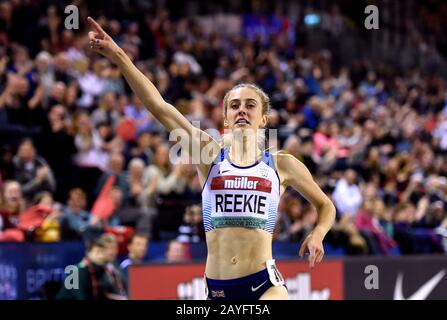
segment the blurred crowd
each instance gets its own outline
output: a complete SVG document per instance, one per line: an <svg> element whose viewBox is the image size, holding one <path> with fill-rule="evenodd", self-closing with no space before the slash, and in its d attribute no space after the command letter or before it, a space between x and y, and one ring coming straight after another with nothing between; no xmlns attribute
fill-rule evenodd
<svg viewBox="0 0 447 320"><path fill-rule="evenodd" d="M329 50L313 51L294 42L283 23L267 39L255 36L246 38L241 34L209 33L194 19L172 20L167 9L121 21L104 15L93 16L125 51L136 65L157 87L163 96L191 121L200 121L201 128L223 130L222 97L231 87L240 82L255 82L268 93L273 103L268 128L277 130L277 140L271 143L295 156L305 164L317 182L332 199L337 209L337 223L327 236L327 244L344 249L347 254L382 254L443 253L447 251L447 93L445 80L436 74L427 74L422 70L395 71L389 66L364 58L354 61L349 65L336 65ZM201 188L194 167L188 164L174 164L169 161L170 142L167 133L132 93L117 67L89 50L84 17L97 13L81 9L80 30L65 30L63 10L53 5L41 9L34 1L0 2L0 241L48 241L92 240L104 233L112 233L129 242L132 232L143 234L155 241L176 239L184 243L205 241L201 213ZM289 190L282 196L274 240L299 242L309 233L318 218L316 210L296 192Z"/></svg>

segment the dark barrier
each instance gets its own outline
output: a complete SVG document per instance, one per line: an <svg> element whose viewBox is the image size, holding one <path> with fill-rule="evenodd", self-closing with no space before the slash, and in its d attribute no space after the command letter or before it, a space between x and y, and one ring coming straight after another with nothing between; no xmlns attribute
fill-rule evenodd
<svg viewBox="0 0 447 320"><path fill-rule="evenodd" d="M306 261L297 259L291 260L283 260L297 255L298 244L274 243L273 248L275 258L288 286L291 299L346 299L351 300L390 299L447 299L447 256L413 256L391 257L344 257L339 259L327 258L311 272ZM42 243L0 244L0 300L9 299L41 299L45 297L42 288L43 283L61 281L64 277L64 271L67 266L77 264L84 256L84 247L82 243ZM131 267L130 274L131 297L139 299L203 299L203 283L204 263L199 263L168 265L163 263L167 243L161 243L151 243L145 260L160 263L143 265L139 267ZM206 247L203 243L189 246L190 258L203 261L206 254ZM332 254L342 254L334 250Z"/></svg>
<svg viewBox="0 0 447 320"><path fill-rule="evenodd" d="M43 284L47 282L58 282L63 280L65 267L68 265L73 265L79 262L82 258L84 254L84 247L82 243L72 243L31 244L22 243L18 244L0 244L0 300L31 299L44 299Z"/></svg>
<svg viewBox="0 0 447 320"><path fill-rule="evenodd" d="M76 265L82 258L84 254L84 245L79 242L67 242L63 243L4 243L0 244L0 300L29 299L39 299L46 298L41 286L47 282L60 282L64 277L64 271L67 265ZM299 245L295 243L273 242L273 248L274 256L278 259L297 257ZM145 260L150 261L164 262L168 242L151 242ZM204 260L206 257L206 245L202 243L187 245L188 256L194 260ZM324 248L328 255L340 255L344 253L338 249L327 246Z"/></svg>
<svg viewBox="0 0 447 320"><path fill-rule="evenodd" d="M76 265L84 257L85 249L82 242L60 242L58 243L4 243L0 244L0 300L33 299L41 299L45 298L45 293L42 286L48 282L61 282L64 278L64 274L65 268L69 265ZM164 261L164 255L168 244L163 242L161 243L151 243L147 254L144 260L151 261ZM193 250L195 258L199 256L204 257L203 252L203 246L199 245Z"/></svg>
<svg viewBox="0 0 447 320"><path fill-rule="evenodd" d="M358 300L406 300L447 299L447 256L428 256L376 257L347 257L337 260L326 259L314 269L310 271L307 263L301 260L291 261L277 261L278 266L286 281L290 299L307 300L335 299ZM205 268L204 264L178 264L174 265L156 264L136 266L130 268L130 279L131 297L135 299L204 299L203 275Z"/></svg>
<svg viewBox="0 0 447 320"><path fill-rule="evenodd" d="M447 256L404 256L406 257L374 258L347 258L344 263L345 285L345 299L372 300L378 299L391 300L406 300L447 299Z"/></svg>
<svg viewBox="0 0 447 320"><path fill-rule="evenodd" d="M203 278L205 267L204 263L196 263L192 264L150 264L130 267L130 290L132 299L150 299L154 300L165 299L204 300L204 291L205 293ZM295 300L340 300L344 298L343 291L343 263L339 260L330 260L328 259L312 271L309 270L308 262L302 261L277 261L277 265L284 278L289 291L289 298Z"/></svg>

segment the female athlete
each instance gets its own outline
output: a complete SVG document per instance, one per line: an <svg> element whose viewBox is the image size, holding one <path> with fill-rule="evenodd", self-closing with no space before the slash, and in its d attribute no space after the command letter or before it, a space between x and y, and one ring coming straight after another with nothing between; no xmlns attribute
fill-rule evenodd
<svg viewBox="0 0 447 320"><path fill-rule="evenodd" d="M199 144L201 149L205 148L213 161L201 160L197 167L200 182L203 187L202 198L202 207L208 252L205 271L205 283L207 298L235 300L244 299L287 299L288 295L284 280L275 265L272 255L272 235L276 221L277 209L280 197L286 188L290 186L300 193L315 206L319 214L317 225L303 242L299 251L299 255L309 252L308 260L311 268L322 260L324 253L322 242L326 234L332 226L335 218L335 209L332 203L315 182L306 167L293 156L282 152L271 153L252 146L257 146L258 131L267 125L269 106L269 98L260 88L252 84L240 84L231 89L224 98L224 125L232 132L226 146L222 147L205 132L195 127L174 107L165 101L156 88L134 65L126 54L101 27L96 21L89 17L88 21L92 29L89 33L90 47L96 52L103 55L117 65L132 89L148 109L170 132L175 129L182 129L190 139L190 146L195 143Z"/></svg>

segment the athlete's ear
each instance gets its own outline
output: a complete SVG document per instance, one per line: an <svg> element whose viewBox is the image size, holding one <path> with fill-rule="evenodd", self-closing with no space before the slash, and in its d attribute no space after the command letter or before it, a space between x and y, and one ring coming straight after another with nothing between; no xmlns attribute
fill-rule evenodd
<svg viewBox="0 0 447 320"><path fill-rule="evenodd" d="M268 117L267 115L263 115L262 117L261 124L261 128L266 128L266 127L268 123Z"/></svg>

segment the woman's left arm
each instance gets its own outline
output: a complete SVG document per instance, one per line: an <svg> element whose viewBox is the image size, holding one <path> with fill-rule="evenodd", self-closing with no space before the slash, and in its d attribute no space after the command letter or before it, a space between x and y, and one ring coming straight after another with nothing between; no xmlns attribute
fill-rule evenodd
<svg viewBox="0 0 447 320"><path fill-rule="evenodd" d="M335 207L332 202L321 189L315 181L306 166L292 155L279 152L276 156L278 170L282 183L285 187L289 186L293 188L314 205L318 212L318 221L314 229L306 238L302 244L299 253L302 257L307 248L309 251L309 264L312 269L315 264L320 262L324 256L323 239L334 223L335 219Z"/></svg>

